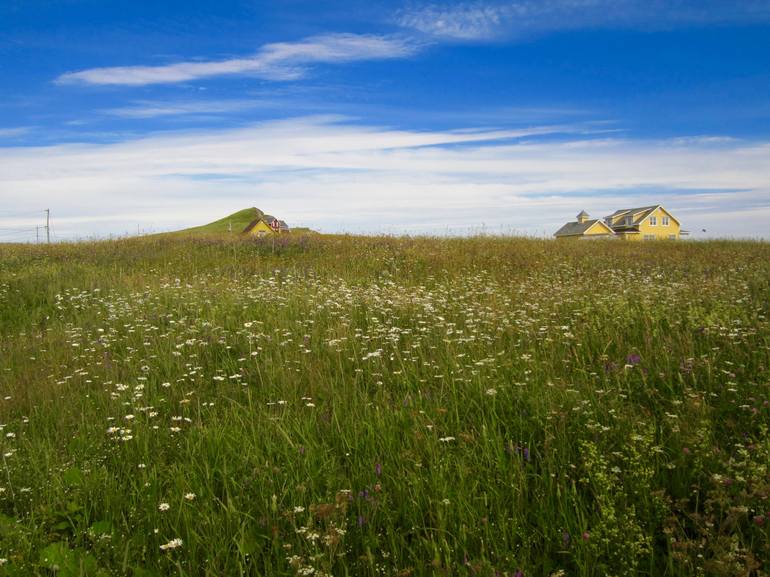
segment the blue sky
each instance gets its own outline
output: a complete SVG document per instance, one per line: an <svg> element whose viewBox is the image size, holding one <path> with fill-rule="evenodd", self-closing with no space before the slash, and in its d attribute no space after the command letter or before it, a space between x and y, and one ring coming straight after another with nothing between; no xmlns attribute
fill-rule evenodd
<svg viewBox="0 0 770 577"><path fill-rule="evenodd" d="M621 207L662 203L678 216L694 236L770 236L770 28L770 1L532 0L473 2L318 2L202 1L4 0L0 12L0 240L32 240L44 208L51 208L57 239L169 229L205 222L247 206L258 206L292 223L327 231L443 234L488 231L548 235L582 208L599 217Z"/></svg>

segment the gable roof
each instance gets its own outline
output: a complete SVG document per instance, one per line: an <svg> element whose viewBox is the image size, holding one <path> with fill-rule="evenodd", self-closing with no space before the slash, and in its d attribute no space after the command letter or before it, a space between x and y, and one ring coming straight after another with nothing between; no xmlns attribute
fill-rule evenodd
<svg viewBox="0 0 770 577"><path fill-rule="evenodd" d="M278 219L274 216L265 214L265 215L259 217L250 222L242 232L247 233L253 229L259 222L263 222L272 228L273 222L278 221L279 229L287 232L289 228L285 221Z"/></svg>
<svg viewBox="0 0 770 577"><path fill-rule="evenodd" d="M604 218L609 219L613 219L619 216L629 216L638 215L638 218L634 219L633 224L637 224L643 220L648 214L656 209L660 205L656 205L652 206L649 206L616 210L615 212Z"/></svg>
<svg viewBox="0 0 770 577"><path fill-rule="evenodd" d="M598 223L604 228L606 229L608 235L613 234L611 228L599 219L592 219L582 223L578 222L569 222L562 226L553 236L579 236L584 234L591 228Z"/></svg>
<svg viewBox="0 0 770 577"><path fill-rule="evenodd" d="M274 221L278 221L279 228L282 230L288 230L289 228L285 221L278 219L271 215L264 215L263 219L264 219L266 223L272 227L274 222Z"/></svg>
<svg viewBox="0 0 770 577"><path fill-rule="evenodd" d="M681 224L673 215L660 205L655 205L651 206L625 209L618 210L605 218L613 229L616 229L624 227L636 227L653 212L659 208L665 212L669 217L681 225ZM610 224L612 219L623 215L632 217L636 216L629 225L622 221L615 224Z"/></svg>

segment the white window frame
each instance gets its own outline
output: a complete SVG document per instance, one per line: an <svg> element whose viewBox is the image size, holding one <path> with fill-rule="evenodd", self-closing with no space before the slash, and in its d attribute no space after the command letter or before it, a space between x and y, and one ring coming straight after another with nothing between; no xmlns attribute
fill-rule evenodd
<svg viewBox="0 0 770 577"><path fill-rule="evenodd" d="M669 226L670 222L669 217L665 215L661 217L661 225L664 226Z"/></svg>
<svg viewBox="0 0 770 577"><path fill-rule="evenodd" d="M649 217L649 222L650 226L657 226L657 216L653 215Z"/></svg>
<svg viewBox="0 0 770 577"><path fill-rule="evenodd" d="M657 236L653 234L645 234L643 238L643 240L656 240Z"/></svg>
<svg viewBox="0 0 770 577"><path fill-rule="evenodd" d="M676 234L669 234L668 237L669 240L676 240L677 238Z"/></svg>

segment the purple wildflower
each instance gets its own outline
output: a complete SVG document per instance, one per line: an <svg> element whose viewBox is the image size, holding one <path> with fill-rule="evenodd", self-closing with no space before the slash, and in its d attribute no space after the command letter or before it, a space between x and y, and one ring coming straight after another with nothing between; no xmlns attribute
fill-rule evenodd
<svg viewBox="0 0 770 577"><path fill-rule="evenodd" d="M640 355L633 353L634 354L629 354L626 358L626 363L632 365L636 365L640 363L641 359Z"/></svg>

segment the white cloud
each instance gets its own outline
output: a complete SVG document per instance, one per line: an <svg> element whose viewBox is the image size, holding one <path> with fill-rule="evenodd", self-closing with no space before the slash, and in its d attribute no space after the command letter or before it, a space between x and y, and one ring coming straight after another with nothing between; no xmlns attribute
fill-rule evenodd
<svg viewBox="0 0 770 577"><path fill-rule="evenodd" d="M490 40L503 37L528 36L554 30L582 27L617 18L619 8L628 2L616 2L611 6L609 0L520 0L511 2L501 1L460 3L452 5L440 4L427 4L402 12L398 22L401 26L414 29L435 37L462 40Z"/></svg>
<svg viewBox="0 0 770 577"><path fill-rule="evenodd" d="M549 234L582 208L599 217L620 206L662 203L683 216L685 228L724 235L767 236L766 215L770 207L770 143L701 139L646 141L622 139L591 140L580 134L580 127L544 127L514 131L406 131L352 124L341 119L312 117L262 123L239 129L158 135L114 144L61 145L35 148L0 148L0 204L26 212L50 206L60 236L84 236L154 228L158 230L200 224L247 206L257 206L285 218L292 225L302 224L326 231L434 232L478 230L483 222L492 231L513 229L532 234ZM559 132L559 140L545 136ZM740 216L714 216L738 212Z"/></svg>
<svg viewBox="0 0 770 577"><path fill-rule="evenodd" d="M265 45L253 56L215 61L190 61L158 66L124 66L95 68L63 74L56 81L61 84L78 83L109 85L142 85L184 82L204 78L227 75L249 75L271 80L293 80L303 76L308 65L319 63L332 63L337 64L358 61L408 57L419 49L419 45L407 38L394 36L344 34L330 34L308 38L297 42L272 43Z"/></svg>
<svg viewBox="0 0 770 577"><path fill-rule="evenodd" d="M229 99L231 100L177 101L137 101L128 106L103 110L102 113L123 118L136 119L143 119L170 116L205 115L227 114L249 110L265 106L274 106L276 102L269 102L259 99Z"/></svg>
<svg viewBox="0 0 770 577"><path fill-rule="evenodd" d="M16 127L12 128L0 128L0 138L11 138L21 136L26 134L31 131L31 127Z"/></svg>
<svg viewBox="0 0 770 577"><path fill-rule="evenodd" d="M744 0L740 2L724 2L720 0L681 0L674 2L670 0L490 0L454 4L434 3L417 4L401 12L397 22L401 25L435 37L462 40L490 40L502 37L526 37L553 31L595 27L635 27L650 28L721 23L753 23L770 20L770 4L763 0Z"/></svg>
<svg viewBox="0 0 770 577"><path fill-rule="evenodd" d="M509 8L502 6L475 4L467 4L458 6L436 5L429 5L414 11L403 12L399 21L402 26L435 36L469 40L482 39L496 36L500 31L502 23L508 16Z"/></svg>

